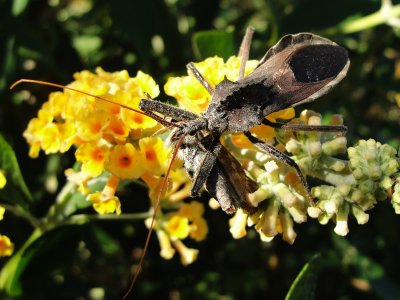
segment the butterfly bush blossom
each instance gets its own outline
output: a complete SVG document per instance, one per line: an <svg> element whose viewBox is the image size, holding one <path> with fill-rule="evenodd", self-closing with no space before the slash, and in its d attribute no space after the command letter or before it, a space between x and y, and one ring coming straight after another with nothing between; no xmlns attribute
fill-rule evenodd
<svg viewBox="0 0 400 300"><path fill-rule="evenodd" d="M315 218L323 225L332 220L336 223L335 232L340 235L346 235L348 231L347 223L350 212L361 225L368 221L367 210L373 208L377 201L387 199L387 192L394 183L393 177L398 171L399 166L396 151L388 145L382 145L372 140L360 142L357 146L347 149L347 140L341 133L323 132L307 132L284 130L276 130L266 125L258 125L250 130L252 134L264 141L273 145L282 152L286 152L298 165L305 176L317 178L329 184L312 188L311 194L306 190L294 169L258 149L241 133L226 134L222 138L222 142L241 163L249 176L258 183L259 189L251 195L252 204L258 208L257 212L250 215L240 208L230 221L230 232L234 238L243 238L247 233L246 228L253 225L263 241L270 241L278 234L282 234L284 240L292 244L296 237L293 224L306 222L308 216ZM180 107L199 113L206 109L210 100L208 93L194 77L190 76L170 78L165 86L165 90L168 95L175 97ZM221 58L213 57L194 65L214 87L226 76L231 81L237 81L240 62L238 57L230 57L225 64ZM270 114L265 118L272 122L288 122L292 124L322 125L322 116L316 112L304 110L297 119L292 108ZM343 121L340 115L333 115L328 125L342 125ZM396 187L392 202L398 212L400 188ZM249 73L257 66L257 61L247 61L245 74ZM348 151L349 161L337 157L344 156ZM367 160L367 166L360 164ZM371 147L363 147L364 143ZM371 168L376 171L371 174Z"/></svg>
<svg viewBox="0 0 400 300"><path fill-rule="evenodd" d="M109 73L98 67L95 74L83 71L74 75L75 80L69 87L111 100L116 104L109 103L69 90L51 93L48 101L44 103L36 118L32 119L23 135L30 145L30 157L37 157L41 149L47 154L66 151L74 146L76 159L80 164L80 170L67 169L66 174L69 181L74 182L99 214L121 214L123 206L116 192L122 180L140 180L148 186L150 199L153 203L163 194L154 224L154 228L160 244L160 255L166 259L171 259L177 251L184 265L192 263L198 257L198 250L186 246L182 240L190 239L200 242L206 238L208 231L207 223L204 217L204 204L189 198L191 183L178 158L172 165L166 190L162 193L164 178L170 161L172 150L165 140L164 128L155 120L130 110L122 108L120 104L136 109L140 100L149 96L155 99L159 94L159 87L150 76L139 71L135 77L130 77L127 71ZM346 154L346 138L338 133L302 132L276 130L266 125L258 125L250 130L253 135L287 153L299 165L304 175L315 177L327 183L313 188L310 195L293 169L256 148L241 132L222 135L221 141L241 163L248 176L258 183L259 188L250 197L253 205L258 208L253 215L239 209L230 220L230 232L234 238L245 237L248 227L254 227L263 241L270 241L278 234L282 234L284 240L292 244L296 237L294 224L305 222L308 216L318 219L321 224L326 224L330 219L336 223L335 232L342 235L347 234L347 219L350 212L361 225L368 220L367 210L386 197L386 192L395 181L398 168L398 158L395 150L389 146L370 141L360 142L358 146L348 149L350 161L336 157ZM192 74L186 76L168 78L164 87L165 93L176 99L179 106L197 114L204 112L212 98ZM211 85L215 86L225 78L235 82L239 76L240 58L232 56L226 62L220 57L211 57L194 65ZM266 116L270 122L289 122L295 124L321 125L321 117L317 112L305 111L296 119L293 107ZM100 177L107 179L103 190L92 190L89 183ZM400 205L400 189L396 187L392 202L398 212ZM245 76L257 66L257 61L251 60L246 63ZM339 125L343 122L340 116L332 116L330 125ZM149 218L144 222L149 228L153 220ZM135 201L138 199L126 199L123 201Z"/></svg>
<svg viewBox="0 0 400 300"><path fill-rule="evenodd" d="M13 244L8 236L0 234L0 257L11 256L14 250L14 244ZM6 176L2 170L0 170L0 189L4 188L7 182ZM3 220L5 209L4 207L0 206L0 221Z"/></svg>

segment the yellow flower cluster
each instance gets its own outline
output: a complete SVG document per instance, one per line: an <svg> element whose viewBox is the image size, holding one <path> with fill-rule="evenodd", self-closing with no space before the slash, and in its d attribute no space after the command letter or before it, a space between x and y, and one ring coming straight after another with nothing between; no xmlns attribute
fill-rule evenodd
<svg viewBox="0 0 400 300"><path fill-rule="evenodd" d="M0 233L0 257L11 256L14 250L14 245L11 241L6 235L1 235ZM4 188L7 182L6 178L2 170L0 170L0 189ZM5 207L0 206L0 221L3 219L5 211Z"/></svg>
<svg viewBox="0 0 400 300"><path fill-rule="evenodd" d="M180 208L175 212L163 215L158 215L155 227L161 248L160 255L166 259L171 259L177 250L180 255L182 264L186 265L190 264L196 260L198 253L198 249L188 248L180 241L189 237L196 241L200 241L204 240L208 232L208 226L203 216L204 210L204 206L201 202L193 201L189 203L185 203L181 202ZM146 223L149 227L151 223L151 219L148 219Z"/></svg>
<svg viewBox="0 0 400 300"><path fill-rule="evenodd" d="M120 179L135 179L143 177L158 177L166 172L170 149L164 146L162 138L152 136L162 127L153 119L131 110L122 108L119 104L138 110L138 102L148 94L153 98L159 95L159 87L150 76L139 71L135 77L130 77L127 71L109 73L97 67L95 74L83 71L74 75L75 80L68 87L108 99L115 103L109 103L84 94L66 89L62 92L52 92L38 113L38 117L31 120L24 134L30 146L30 157L37 157L41 148L47 154L66 151L74 144L77 149L75 153L76 158L81 164L81 171L66 170L69 179L79 184L81 191L87 194L88 190L87 184L90 178L97 177L105 171L111 174L103 191L90 194L88 198L93 204L94 209L101 214L108 213L121 213L120 201L115 195Z"/></svg>
<svg viewBox="0 0 400 300"><path fill-rule="evenodd" d="M66 89L62 92L55 92L50 94L48 101L44 103L36 118L32 119L24 133L25 137L30 145L30 157L37 157L41 149L47 154L67 151L72 145L76 147L75 157L81 165L80 171L66 170L66 174L69 180L78 184L80 189L92 203L94 209L100 214L121 213L121 205L116 193L121 179L141 179L148 185L150 197L153 201L158 198L164 182L163 178L168 166L171 150L164 145L164 140L157 135L163 127L153 119L121 106L127 106L137 110L139 101L149 95L154 99L159 93L159 88L151 77L139 71L133 79L126 71L109 73L97 67L96 74L85 71L74 74L75 81L67 87L110 100L111 103L80 93ZM180 254L182 263L186 265L191 263L197 258L198 250L185 247L182 241L189 237L199 242L207 236L208 226L202 215L204 211L203 205L197 202L186 203L182 201L190 195L191 184L187 175L177 162L173 165L168 185L155 220L155 228L161 247L161 256L167 259L171 259L176 251ZM190 73L188 76L169 78L164 88L167 94L176 98L180 107L200 115L207 107L211 98L206 90ZM211 57L195 65L209 83L215 86L225 78L234 81L238 79L241 58L231 57L225 62L220 57ZM102 191L89 192L88 183L91 179L105 173L109 175L106 185ZM252 129L253 134L267 141L275 139L275 131L267 126L261 125ZM236 150L240 148L254 148L241 133L230 136L231 144ZM292 118L294 113L292 108L268 116L269 121ZM245 75L249 74L257 65L257 61L247 61ZM148 227L151 220L147 220Z"/></svg>
<svg viewBox="0 0 400 300"><path fill-rule="evenodd" d="M189 76L173 77L169 78L164 87L166 94L175 98L177 101L180 107L195 113L199 114L207 109L211 97L208 92L199 82L194 76L188 75ZM239 74L240 62L240 58L232 55L225 63L221 57L214 57L205 59L204 61L194 64L199 71L213 87L219 83L226 77L232 81L237 81ZM257 66L258 61L254 60L247 61L245 73L247 75Z"/></svg>

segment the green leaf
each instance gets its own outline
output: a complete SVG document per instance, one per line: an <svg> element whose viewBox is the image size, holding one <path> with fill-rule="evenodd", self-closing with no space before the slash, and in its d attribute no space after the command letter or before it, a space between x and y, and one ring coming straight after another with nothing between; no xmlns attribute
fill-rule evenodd
<svg viewBox="0 0 400 300"><path fill-rule="evenodd" d="M9 296L20 296L23 292L22 286L23 279L32 276L39 277L52 273L48 271L64 265L68 262L69 258L73 256L78 243L80 239L80 233L85 226L73 225L65 225L43 234L38 230L36 230L18 252L14 254L2 269L0 275L0 289L5 291ZM30 276L26 275L28 272Z"/></svg>
<svg viewBox="0 0 400 300"><path fill-rule="evenodd" d="M214 30L212 31L203 31L195 33L192 38L192 43L195 55L199 59L203 59L217 55L225 59L229 58L235 51L233 35L233 32L218 31Z"/></svg>
<svg viewBox="0 0 400 300"><path fill-rule="evenodd" d="M310 261L306 264L296 278L289 291L285 299L288 300L313 300L315 291L317 276L320 264L319 259L320 255L318 254L312 257Z"/></svg>
<svg viewBox="0 0 400 300"><path fill-rule="evenodd" d="M109 255L116 254L121 247L117 241L117 240L112 237L109 233L100 227L89 224L88 231L89 232L91 236L94 244L93 248L98 248L102 251L100 252ZM88 243L88 245L90 241L89 239Z"/></svg>
<svg viewBox="0 0 400 300"><path fill-rule="evenodd" d="M335 245L346 262L349 265L355 270L357 275L362 279L368 282L377 296L381 299L387 300L392 299L400 299L400 288L397 282L386 274L385 267L375 261L371 258L359 252L355 246L350 243L347 239L339 237L335 237Z"/></svg>
<svg viewBox="0 0 400 300"><path fill-rule="evenodd" d="M3 46L4 48L4 58L2 59L2 63L3 67L0 67L0 91L4 90L6 89L8 84L9 84L9 78L14 74L16 69L17 61L15 50L16 46L16 37L13 35L9 35L5 40L5 42Z"/></svg>
<svg viewBox="0 0 400 300"><path fill-rule="evenodd" d="M99 55L99 51L100 51L103 44L103 42L101 38L97 36L89 35L81 35L83 36L78 36L73 38L72 44L81 57L81 58L87 62L91 62L92 60L96 60L94 56Z"/></svg>
<svg viewBox="0 0 400 300"><path fill-rule="evenodd" d="M59 202L56 202L52 209L48 211L55 215L58 220L61 214L64 218L73 215L77 211L92 206L92 202L87 199L87 195L82 194L75 186L71 190L68 186L67 190L70 191L65 195L63 200ZM88 185L90 193L103 190L104 187L107 181L108 176L104 174L89 181ZM68 181L67 185L75 185Z"/></svg>
<svg viewBox="0 0 400 300"><path fill-rule="evenodd" d="M13 0L12 9L12 15L14 16L18 16L24 12L30 1L31 0Z"/></svg>
<svg viewBox="0 0 400 300"><path fill-rule="evenodd" d="M20 170L17 160L16 156L12 148L6 141L0 133L0 169L4 172L7 182L4 188L0 192L0 198L10 203L14 204L18 204L25 208L27 207L28 202L32 202L32 197L26 185Z"/></svg>

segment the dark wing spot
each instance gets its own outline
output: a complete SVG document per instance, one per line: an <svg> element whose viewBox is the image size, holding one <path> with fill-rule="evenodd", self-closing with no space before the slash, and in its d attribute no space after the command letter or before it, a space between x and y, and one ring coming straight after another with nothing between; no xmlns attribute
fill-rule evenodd
<svg viewBox="0 0 400 300"><path fill-rule="evenodd" d="M289 65L297 81L303 83L308 83L317 82L328 78L337 76L346 64L348 60L348 53L343 47L332 45L311 45L300 49L295 52L289 62Z"/></svg>

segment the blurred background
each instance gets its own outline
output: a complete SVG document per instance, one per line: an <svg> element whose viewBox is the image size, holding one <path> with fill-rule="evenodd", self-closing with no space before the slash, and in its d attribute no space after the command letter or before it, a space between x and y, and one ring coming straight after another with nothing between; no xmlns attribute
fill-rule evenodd
<svg viewBox="0 0 400 300"><path fill-rule="evenodd" d="M34 117L52 89L36 85L23 85L10 93L7 86L21 78L31 78L65 84L70 83L75 72L100 66L107 71L128 70L133 77L139 69L152 75L161 88L169 76L185 74L185 64L216 53L226 57L235 54L247 26L252 25L256 30L250 58L259 59L283 34L307 31L320 34L349 49L351 64L349 74L332 92L315 102L299 108L298 112L305 108L316 110L326 118L335 113L342 114L349 131L347 136L349 147L361 139L373 138L382 143L388 143L398 149L400 142L400 81L400 18L400 3L374 0L171 0L134 1L124 0L0 0L0 131L16 152L22 173L34 199L29 208L38 218L45 215L65 181L64 170L74 163L73 153L40 157L34 160L28 158L28 146L21 135L29 120ZM262 243L257 235L250 232L245 239L233 240L229 234L228 217L221 210L205 212L209 227L208 239L194 247L200 248L199 259L192 265L183 268L177 256L168 262L159 257L159 244L153 237L144 265L144 269L135 287L132 299L283 299L303 265L315 254L321 253L315 299L400 299L400 277L397 260L400 252L400 219L387 201L371 211L370 222L359 227L354 220L350 224L350 233L345 238L335 235L332 223L322 227L315 220L294 227L299 235L292 246L277 238L270 243ZM96 221L80 226L56 229L52 234L51 243L44 245L20 276L23 292L17 299L120 299L129 284L131 268L141 253L147 232L142 220L127 220L118 222ZM18 250L32 232L32 227L22 219L10 214L0 224L0 233L10 235ZM219 30L232 39L225 48L202 47L195 39L207 30ZM147 197L146 188L138 184L129 184L120 198ZM123 212L148 211L148 201L123 201ZM0 294L0 299L14 299L6 294ZM383 5L389 15L379 13ZM0 267L8 260L1 258ZM159 99L168 99L162 92Z"/></svg>

